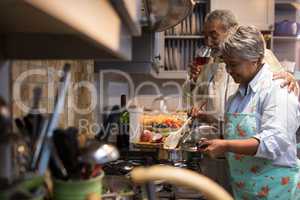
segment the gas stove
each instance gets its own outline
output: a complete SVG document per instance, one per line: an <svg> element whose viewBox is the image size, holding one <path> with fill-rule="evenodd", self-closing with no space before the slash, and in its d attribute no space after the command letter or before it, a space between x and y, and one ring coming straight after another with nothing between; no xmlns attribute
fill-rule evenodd
<svg viewBox="0 0 300 200"><path fill-rule="evenodd" d="M157 151L141 151L138 150L134 151L121 151L121 155L120 159L114 162L107 164L103 166L106 176L116 179L128 179L130 171L135 167L141 166L162 165L168 165L176 167L190 169L196 171L200 173L200 159L202 158L196 156L191 159L187 161L178 161L174 162L167 160L157 160ZM154 182L153 185L157 199L182 200L193 199L204 200L203 196L197 192L186 188L179 187L162 182ZM142 199L142 195L143 187L131 184L132 190L135 192L131 199Z"/></svg>

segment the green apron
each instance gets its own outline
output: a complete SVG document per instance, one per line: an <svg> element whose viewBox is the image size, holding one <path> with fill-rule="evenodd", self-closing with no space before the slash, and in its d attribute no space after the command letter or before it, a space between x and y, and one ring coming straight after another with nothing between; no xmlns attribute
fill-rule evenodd
<svg viewBox="0 0 300 200"><path fill-rule="evenodd" d="M270 160L232 153L227 153L227 158L229 166L231 187L232 187L233 193L236 200L246 200L263 199L272 200L276 199L285 200L295 200L300 199L299 167L295 167L291 168L287 167L274 166ZM226 126L224 135L225 139L245 139L250 138L257 133L256 120L255 114L237 113L227 113L225 119Z"/></svg>

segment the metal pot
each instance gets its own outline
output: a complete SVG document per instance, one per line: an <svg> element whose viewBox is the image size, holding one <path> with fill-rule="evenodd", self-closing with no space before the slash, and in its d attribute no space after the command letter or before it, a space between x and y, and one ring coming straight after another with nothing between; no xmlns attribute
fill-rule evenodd
<svg viewBox="0 0 300 200"><path fill-rule="evenodd" d="M199 151L198 153L197 143L200 139L201 138L199 133L194 130L193 131L189 131L185 132L183 136L180 140L178 144L178 148L174 149L167 149L161 148L159 149L158 158L160 160L166 160L170 162L176 163L177 162L187 162L193 159L195 156L201 159L202 155Z"/></svg>
<svg viewBox="0 0 300 200"><path fill-rule="evenodd" d="M185 163L190 161L197 157L200 159L202 158L202 154L196 150L192 148L188 149L179 148L175 149L165 149L161 148L158 152L158 160L163 161L163 160L168 161L172 163Z"/></svg>

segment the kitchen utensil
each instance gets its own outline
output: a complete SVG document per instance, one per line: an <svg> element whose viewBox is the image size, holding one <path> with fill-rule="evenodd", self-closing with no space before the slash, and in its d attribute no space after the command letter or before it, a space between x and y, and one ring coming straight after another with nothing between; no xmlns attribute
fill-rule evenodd
<svg viewBox="0 0 300 200"><path fill-rule="evenodd" d="M179 162L183 162L187 161L189 156L188 153L188 152L183 151L180 149L160 149L158 152L158 160L167 161L171 163Z"/></svg>
<svg viewBox="0 0 300 200"><path fill-rule="evenodd" d="M169 164L180 163L191 164L194 160L198 160L198 161L202 160L203 156L198 150L196 145L195 147L191 148L192 147L187 148L177 147L179 148L171 149L166 149L162 148L158 150L157 159L161 162L167 161Z"/></svg>
<svg viewBox="0 0 300 200"><path fill-rule="evenodd" d="M213 139L220 138L220 136L218 133L218 129L213 126L207 125L200 125L202 126L198 126L190 131L185 135L184 136L181 141L182 141L180 145L181 149L187 151L198 151L199 145L200 145L199 142L202 138Z"/></svg>
<svg viewBox="0 0 300 200"><path fill-rule="evenodd" d="M51 148L52 148L51 151L50 166L51 172L54 177L59 179L66 180L68 178L68 174L65 168L63 163L58 154L57 150L55 146L52 141Z"/></svg>
<svg viewBox="0 0 300 200"><path fill-rule="evenodd" d="M45 136L46 137L41 136L42 144L45 139L51 139L54 130L57 126L60 118L60 114L62 111L64 107L64 103L69 84L71 79L70 68L70 64L66 63L64 67L64 74L61 80L62 84L62 86L58 92L56 98L54 109L50 119L49 118L49 123L47 123L47 128L45 129L45 133L40 134ZM40 161L39 160L38 166L38 170L40 175L44 175L48 166L48 163L51 152L50 151L50 146L51 146L47 140L46 140L41 151ZM40 153L38 152L37 152L38 156Z"/></svg>
<svg viewBox="0 0 300 200"><path fill-rule="evenodd" d="M113 161L117 160L119 157L119 153L117 149L113 146L109 144L97 145L93 144L88 147L79 158L79 161L86 163L97 164L104 164Z"/></svg>
<svg viewBox="0 0 300 200"><path fill-rule="evenodd" d="M64 166L65 167L70 178L79 178L80 174L80 167L78 162L77 159L79 155L79 143L77 137L78 133L78 129L70 127L68 129L64 130L60 129L56 129L53 134L53 141L58 154L58 157L61 159Z"/></svg>
<svg viewBox="0 0 300 200"><path fill-rule="evenodd" d="M39 113L38 108L39 108L39 104L41 97L42 93L42 89L39 87L35 87L33 90L33 103L30 111L29 114L24 117L24 122L27 124L29 124L25 127L30 126L26 129L31 133L33 140L34 144L37 138L41 130L41 125L43 120L43 116Z"/></svg>
<svg viewBox="0 0 300 200"><path fill-rule="evenodd" d="M35 170L37 167L37 162L38 164L40 154L42 150L46 135L46 132L47 126L49 122L48 118L46 121L45 119L42 125L41 133L40 133L38 138L36 142L36 147L34 152L31 166L32 170Z"/></svg>
<svg viewBox="0 0 300 200"><path fill-rule="evenodd" d="M36 109L38 108L41 94L41 88L37 87L36 86L33 90L33 103L31 108L28 114L23 118L17 118L15 119L15 123L17 127L24 137L29 138L30 140L30 144L32 148L32 151L35 147L35 142L38 136L41 127L40 126L42 122L42 115L37 112Z"/></svg>
<svg viewBox="0 0 300 200"><path fill-rule="evenodd" d="M39 108L39 104L42 94L42 88L37 86L37 88L36 86L33 90L33 102L32 106L31 113L35 113L39 114L39 112L35 110Z"/></svg>
<svg viewBox="0 0 300 200"><path fill-rule="evenodd" d="M180 140L184 134L184 131L187 126L188 126L192 119L193 118L189 117L182 126L181 128L176 131L172 132L171 131L169 135L166 139L164 143L164 146L162 146L166 149L175 149L178 145Z"/></svg>

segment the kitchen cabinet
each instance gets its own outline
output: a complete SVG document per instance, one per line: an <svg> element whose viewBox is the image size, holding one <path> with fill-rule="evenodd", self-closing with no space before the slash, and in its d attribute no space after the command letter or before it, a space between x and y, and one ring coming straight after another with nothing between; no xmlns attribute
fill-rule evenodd
<svg viewBox="0 0 300 200"><path fill-rule="evenodd" d="M232 11L237 17L240 24L250 25L254 25L256 26L261 30L269 30L273 27L274 21L274 0L211 0L211 10L220 9L228 9Z"/></svg>
<svg viewBox="0 0 300 200"><path fill-rule="evenodd" d="M296 63L296 70L300 70L300 53L299 55L300 47L300 38L296 35L294 36L274 36L273 39L273 50L279 61L283 61L285 60ZM298 22L299 24L300 18L300 3L294 0L276 0L275 3L275 22L282 22L283 20L287 20L291 22Z"/></svg>
<svg viewBox="0 0 300 200"><path fill-rule="evenodd" d="M141 1L137 0L125 0L113 1L105 0L97 1L75 0L53 0L49 1L39 0L27 0L23 1L13 0L5 0L0 2L0 37L1 41L0 50L0 58L7 59L27 59L66 58L88 58L109 59L130 60L132 47L131 42L133 37L141 34L140 18L141 8Z"/></svg>
<svg viewBox="0 0 300 200"><path fill-rule="evenodd" d="M208 0L200 0L195 4L193 12L183 21L174 27L167 30L159 34L156 40L156 45L159 50L159 56L160 60L158 73L157 73L156 77L160 78L169 79L186 79L187 77L188 66L193 60L195 56L197 49L204 43L203 28L204 19L209 10L210 5Z"/></svg>
<svg viewBox="0 0 300 200"><path fill-rule="evenodd" d="M296 67L299 71L300 57L299 53L300 51L300 38L299 38L295 36L274 36L273 39L273 49L274 53L280 62L281 61L287 61L294 62L296 63Z"/></svg>
<svg viewBox="0 0 300 200"><path fill-rule="evenodd" d="M188 64L190 64L195 56L196 51L203 43L204 36L202 35L204 19L207 13L216 9L230 9L236 16L241 24L255 25L261 30L267 33L263 34L270 34L274 21L274 0L220 0L201 0L195 5L193 13L182 22L176 26L160 34L158 45L160 50L160 58L161 58L159 71L158 73L158 77L165 78L169 77L171 79L187 79Z"/></svg>

